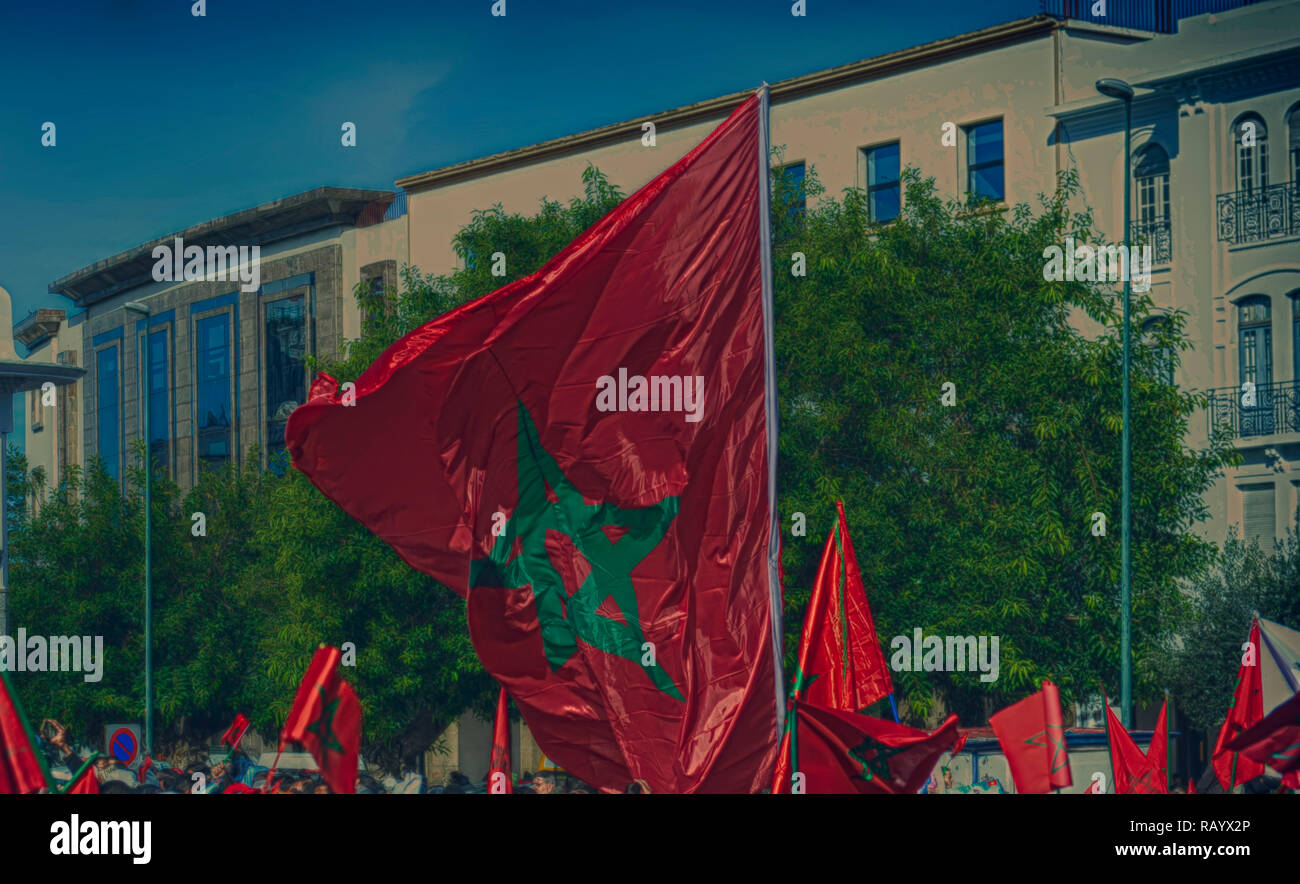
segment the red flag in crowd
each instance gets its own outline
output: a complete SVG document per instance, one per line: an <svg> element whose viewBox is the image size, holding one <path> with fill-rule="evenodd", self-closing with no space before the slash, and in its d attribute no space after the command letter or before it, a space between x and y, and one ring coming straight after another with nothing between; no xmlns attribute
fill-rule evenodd
<svg viewBox="0 0 1300 884"><path fill-rule="evenodd" d="M1241 753L1227 748L1229 742L1263 719L1263 704L1261 678L1259 662L1260 632L1258 621L1254 619L1237 677L1232 703L1218 736L1212 757L1212 763L1219 781L1227 791L1264 773L1264 765L1249 757L1241 757Z"/></svg>
<svg viewBox="0 0 1300 884"><path fill-rule="evenodd" d="M79 773L75 775L70 785L64 790L63 794L100 794L98 779L94 763L95 755L85 763Z"/></svg>
<svg viewBox="0 0 1300 884"><path fill-rule="evenodd" d="M990 716L990 722L1002 747L1017 793L1047 793L1052 789L1071 785L1072 781L1058 689L1051 681L1043 681L1042 690Z"/></svg>
<svg viewBox="0 0 1300 884"><path fill-rule="evenodd" d="M231 725L223 735L221 739L222 744L230 746L232 750L238 748L239 745L250 724L249 719L242 713L238 712Z"/></svg>
<svg viewBox="0 0 1300 884"><path fill-rule="evenodd" d="M35 748L35 741L28 727L25 716L4 670L0 669L0 794L21 794L35 792L47 787L49 781L45 769L43 758Z"/></svg>
<svg viewBox="0 0 1300 884"><path fill-rule="evenodd" d="M940 757L958 742L957 715L952 715L936 730L928 732L881 719L792 701L792 713L798 716L797 727L796 769L774 779L774 794L789 794L800 787L808 794L915 794L926 782ZM788 763L790 730L782 740L781 767Z"/></svg>
<svg viewBox="0 0 1300 884"><path fill-rule="evenodd" d="M1239 751L1244 757L1272 768L1283 775L1300 769L1300 693L1296 693L1258 722L1228 742L1224 748L1233 751Z"/></svg>
<svg viewBox="0 0 1300 884"><path fill-rule="evenodd" d="M1104 697L1112 773L1113 789L1115 794L1168 794L1167 753L1167 698L1162 708L1147 753L1143 753L1111 709L1108 702Z"/></svg>
<svg viewBox="0 0 1300 884"><path fill-rule="evenodd" d="M310 752L319 765L323 777L335 793L355 793L361 730L361 709L353 689L337 672L340 652L337 648L321 646L316 652L297 692L292 709L282 732L280 743L297 742Z"/></svg>
<svg viewBox="0 0 1300 884"><path fill-rule="evenodd" d="M825 708L851 712L859 711L892 692L892 681L879 644L849 532L842 501L837 501L837 519L827 539L803 624L795 686L795 698Z"/></svg>
<svg viewBox="0 0 1300 884"><path fill-rule="evenodd" d="M513 786L511 780L511 758L507 692L502 688L499 695L494 725L488 779L488 794L513 794Z"/></svg>
<svg viewBox="0 0 1300 884"><path fill-rule="evenodd" d="M764 242L767 175L765 104L757 95L744 103L696 148L616 208L536 272L429 322L394 344L360 376L344 403L337 381L322 374L288 422L285 437L295 465L324 493L393 547L405 561L466 596L470 638L485 668L504 686L546 755L589 784L618 791L641 778L656 792L755 792L770 782L781 712L773 380Z"/></svg>

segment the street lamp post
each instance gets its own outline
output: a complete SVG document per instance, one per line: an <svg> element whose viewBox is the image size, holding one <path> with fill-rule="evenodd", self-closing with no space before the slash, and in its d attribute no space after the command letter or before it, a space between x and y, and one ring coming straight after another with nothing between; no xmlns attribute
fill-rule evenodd
<svg viewBox="0 0 1300 884"><path fill-rule="evenodd" d="M1123 320L1122 339L1123 357L1122 380L1122 481L1121 522L1121 715L1124 726L1131 729L1133 724L1131 652L1131 434L1130 361L1131 342L1130 319L1130 274L1125 267L1123 293ZM1131 131L1133 88L1124 81L1112 78L1102 78L1094 84L1101 95L1122 100L1125 107L1123 227L1124 252L1130 266L1130 195Z"/></svg>
<svg viewBox="0 0 1300 884"><path fill-rule="evenodd" d="M144 750L146 755L151 755L153 731L152 654L151 553L151 502L152 468L150 429L150 381L147 368L148 330L146 321L145 344L138 357L140 384L142 432L144 441L145 484L144 489L144 520L145 572L144 576L145 646L145 693ZM150 307L138 300L124 304L125 311L142 314L147 321L150 314Z"/></svg>

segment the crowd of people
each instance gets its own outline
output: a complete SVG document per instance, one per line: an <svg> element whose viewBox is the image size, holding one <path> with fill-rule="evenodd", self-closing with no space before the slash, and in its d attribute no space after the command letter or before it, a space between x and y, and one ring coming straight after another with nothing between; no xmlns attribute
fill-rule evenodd
<svg viewBox="0 0 1300 884"><path fill-rule="evenodd" d="M108 756L81 755L73 746L66 727L56 720L43 720L38 739L52 777L69 785L93 756L92 769L82 774L95 776L100 794L248 794L269 792L283 794L329 794L334 792L317 771L274 769L259 764L238 748L216 761L184 761L141 758L128 765ZM411 771L400 776L376 776L362 770L356 778L355 792L359 794L482 794L488 791L487 781L474 782L457 770L448 773L445 784L428 784L422 775ZM513 794L595 794L598 790L570 775L549 771L523 771L512 785ZM630 794L647 794L651 791L643 780L636 780L624 790Z"/></svg>

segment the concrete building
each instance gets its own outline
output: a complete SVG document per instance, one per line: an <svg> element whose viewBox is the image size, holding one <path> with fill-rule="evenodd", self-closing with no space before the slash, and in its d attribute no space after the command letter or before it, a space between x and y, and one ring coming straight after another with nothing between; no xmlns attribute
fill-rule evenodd
<svg viewBox="0 0 1300 884"><path fill-rule="evenodd" d="M48 287L82 310L75 325L54 317L58 311L39 311L20 324L20 339L40 348L45 340L58 341L58 357L88 367L88 377L68 394L81 406L59 429L59 461L43 427L52 415L32 413L27 434L29 463L54 476L59 465L98 456L116 476L129 464L130 442L141 437L143 377L150 383L150 446L153 456L184 489L194 484L200 466L243 461L251 446L259 445L264 465L284 449L283 429L289 413L305 400L310 381L304 358L337 356L344 339L360 336L361 318L352 289L364 280L386 291L396 291L399 267L408 261L406 218L393 192L323 187L217 219L153 240L60 278ZM155 279L155 265L168 262L179 242L208 259L224 250L258 247L259 258L238 267L252 283L236 276L235 265ZM143 302L150 310L147 320L123 309L126 302Z"/></svg>

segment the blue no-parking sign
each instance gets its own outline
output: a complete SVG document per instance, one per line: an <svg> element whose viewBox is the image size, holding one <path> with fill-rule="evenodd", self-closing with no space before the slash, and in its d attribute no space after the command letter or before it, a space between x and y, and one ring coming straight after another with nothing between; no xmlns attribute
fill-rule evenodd
<svg viewBox="0 0 1300 884"><path fill-rule="evenodd" d="M105 753L123 764L128 766L134 762L139 752L141 744L141 729L139 725L131 724L111 724L105 726Z"/></svg>

